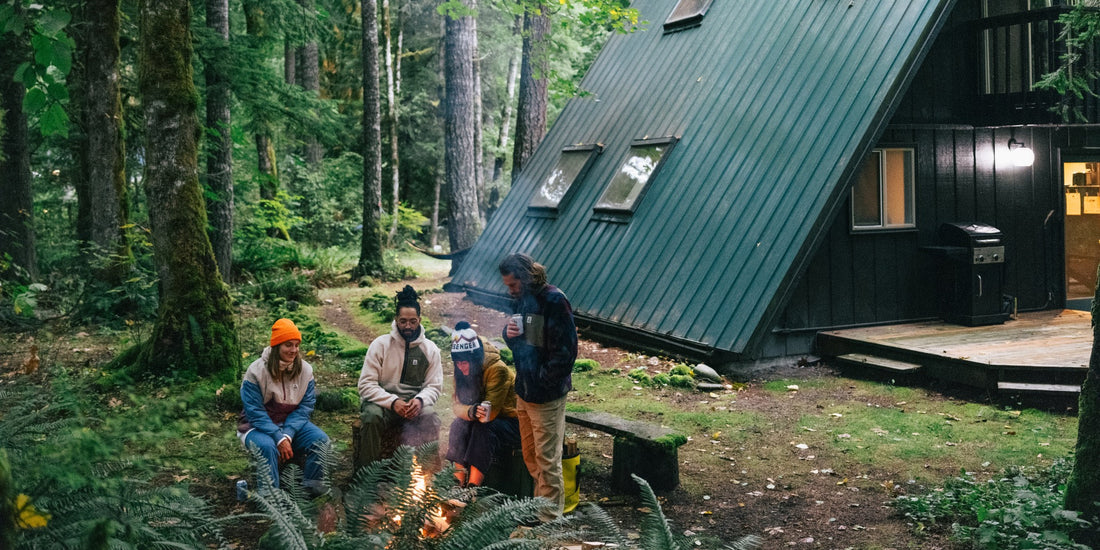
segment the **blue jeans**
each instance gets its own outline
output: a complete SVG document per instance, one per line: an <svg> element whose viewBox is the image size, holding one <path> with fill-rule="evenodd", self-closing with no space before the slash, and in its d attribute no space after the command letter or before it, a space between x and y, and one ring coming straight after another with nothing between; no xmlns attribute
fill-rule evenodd
<svg viewBox="0 0 1100 550"><path fill-rule="evenodd" d="M323 465L314 450L314 446L327 444L328 438L325 433L311 422L307 422L291 440L291 447L296 459L305 454L305 464L303 474L304 480L303 484L308 488L315 491L321 488L323 476ZM280 487L277 442L268 435L254 429L249 432L245 439L245 446L249 448L255 446L260 452L272 473L272 487ZM264 480L257 480L258 485L262 486L266 484Z"/></svg>

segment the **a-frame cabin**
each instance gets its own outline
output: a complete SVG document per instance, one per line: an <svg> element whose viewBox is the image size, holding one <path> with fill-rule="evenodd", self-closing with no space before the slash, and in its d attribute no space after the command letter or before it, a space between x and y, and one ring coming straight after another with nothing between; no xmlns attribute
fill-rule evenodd
<svg viewBox="0 0 1100 550"><path fill-rule="evenodd" d="M816 335L823 330L937 318L953 312L966 323L999 323L1004 312L1060 308L1091 293L1100 252L1100 125L1063 122L1051 109L1059 99L1051 93L1030 91L1033 83L1056 66L1065 46L1059 39L1058 15L1070 9L1056 0L639 0L632 4L649 23L647 30L612 36L582 82L586 95L571 100L452 279L475 301L500 307L508 301L496 267L503 255L521 250L548 266L551 281L568 293L583 329L635 345L724 364L811 353ZM973 312L954 275L972 275L990 299ZM1097 114L1095 99L1076 105L1087 117ZM1033 163L1020 167L1012 156L1031 151Z"/></svg>

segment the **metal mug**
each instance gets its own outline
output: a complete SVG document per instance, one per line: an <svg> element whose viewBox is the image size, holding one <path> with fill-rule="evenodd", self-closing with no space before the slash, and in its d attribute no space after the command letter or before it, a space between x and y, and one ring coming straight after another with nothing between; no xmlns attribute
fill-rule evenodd
<svg viewBox="0 0 1100 550"><path fill-rule="evenodd" d="M523 314L512 314L512 319L515 323L518 328L518 335L523 335L524 331L524 323Z"/></svg>

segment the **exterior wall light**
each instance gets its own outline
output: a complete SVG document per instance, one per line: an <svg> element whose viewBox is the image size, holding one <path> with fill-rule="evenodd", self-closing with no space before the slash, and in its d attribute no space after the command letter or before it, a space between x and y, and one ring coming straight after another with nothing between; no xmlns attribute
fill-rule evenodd
<svg viewBox="0 0 1100 550"><path fill-rule="evenodd" d="M1020 167L1029 167L1033 164L1035 157L1033 150L1028 147L1022 142L1018 142L1013 138L1008 141L1009 156L1014 165Z"/></svg>

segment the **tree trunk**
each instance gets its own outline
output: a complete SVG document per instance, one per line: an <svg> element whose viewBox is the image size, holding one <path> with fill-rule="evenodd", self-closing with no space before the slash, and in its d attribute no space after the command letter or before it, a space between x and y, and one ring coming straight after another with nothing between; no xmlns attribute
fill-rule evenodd
<svg viewBox="0 0 1100 550"><path fill-rule="evenodd" d="M383 271L382 238L379 226L381 214L381 139L378 52L377 5L376 0L364 0L361 7L363 86L363 139L364 143L363 162L363 218L360 259L353 273L356 277L379 275Z"/></svg>
<svg viewBox="0 0 1100 550"><path fill-rule="evenodd" d="M296 48L289 39L285 39L284 44L284 78L287 83L293 85L297 85L297 63Z"/></svg>
<svg viewBox="0 0 1100 550"><path fill-rule="evenodd" d="M72 120L79 121L79 128L76 133L78 168L74 180L78 198L77 236L80 241L112 256L101 276L109 285L120 284L133 260L124 228L129 219L128 194L125 175L125 160L119 66L120 51L119 44L120 13L118 0L88 0L83 8L82 19L87 23L78 30L78 61L75 65L73 103L76 113Z"/></svg>
<svg viewBox="0 0 1100 550"><path fill-rule="evenodd" d="M385 57L387 84L388 114L388 130L390 146L390 164L392 180L392 216L391 225L388 236L388 242L392 245L398 229L400 213L400 189L398 135L398 111L396 99L395 73L394 69L396 57L391 47L392 37L392 13L389 0L382 0L382 8L385 45ZM400 49L395 53L400 56Z"/></svg>
<svg viewBox="0 0 1100 550"><path fill-rule="evenodd" d="M475 111L474 118L474 152L476 203L478 207L479 224L484 227L486 221L485 202L485 187L483 141L483 113L480 58L476 42L473 56L474 102ZM476 36L476 18L474 23L474 31Z"/></svg>
<svg viewBox="0 0 1100 550"><path fill-rule="evenodd" d="M260 120L254 118L252 122L257 129L254 135L254 139L257 155L257 169L255 180L261 200L274 200L277 196L279 184L277 164L270 122L266 119ZM243 3L246 25L246 34L258 43L270 43L264 11L264 0L247 0ZM267 236L274 238L282 238L284 233L277 228L268 228Z"/></svg>
<svg viewBox="0 0 1100 550"><path fill-rule="evenodd" d="M137 364L143 371L161 376L194 375L202 377L231 372L230 376L239 374L240 356L232 307L227 288L217 270L212 247L206 232L206 215L198 179L198 124L196 98L192 69L192 37L189 30L191 11L189 0L143 0L140 10L140 49L139 84L146 126L144 179L148 201L154 254L160 275L161 297L157 318L150 341L138 351Z"/></svg>
<svg viewBox="0 0 1100 550"><path fill-rule="evenodd" d="M35 238L33 223L33 197L28 144L28 122L22 108L23 99L26 93L24 85L13 80L12 76L19 64L30 59L29 44L23 40L27 35L18 36L11 32L0 33L0 109L3 113L3 135L0 141L0 199L0 276L7 278L28 276L32 279L37 277ZM21 2L15 2L14 7L17 12L23 8Z"/></svg>
<svg viewBox="0 0 1100 550"><path fill-rule="evenodd" d="M502 108L500 132L498 138L498 153L494 160L492 181L496 182L501 178L506 157L505 153L510 132L511 121L516 89L516 83L518 75L521 55L513 55L510 59L506 86L507 98ZM514 33L522 35L523 20L522 16L516 16L514 26ZM489 208L490 212L496 209L496 203L490 203Z"/></svg>
<svg viewBox="0 0 1100 550"><path fill-rule="evenodd" d="M452 254L469 249L477 239L481 231L477 202L475 151L476 146L475 139L476 111L475 100L474 59L477 49L476 29L473 17L464 15L457 20L445 15L446 26L445 41L445 146L446 184L449 189L449 219L448 228L450 245ZM476 10L476 0L463 0L464 4L471 10ZM453 259L451 271L452 275L459 268L460 260Z"/></svg>
<svg viewBox="0 0 1100 550"><path fill-rule="evenodd" d="M320 78L319 69L320 65L318 44L315 39L303 45L301 52L302 56L298 67L299 85L304 89L318 95L320 90ZM307 165L314 169L318 168L322 160L324 151L316 135L306 136L305 157ZM308 13L316 14L314 0L298 0Z"/></svg>
<svg viewBox="0 0 1100 550"><path fill-rule="evenodd" d="M513 152L512 178L513 182L546 133L546 116L548 97L548 53L546 49L549 20L545 6L536 5L526 7L524 18L523 50L516 124L516 134Z"/></svg>
<svg viewBox="0 0 1100 550"><path fill-rule="evenodd" d="M441 190L443 185L445 170L443 167L439 167L435 181L434 190L434 198L431 219L430 229L431 233L430 240L430 245L433 252L438 244L440 203L441 195Z"/></svg>
<svg viewBox="0 0 1100 550"><path fill-rule="evenodd" d="M1091 313L1092 317L1093 341L1088 371L1079 398L1078 421L1078 436L1075 455L1075 463L1066 488L1065 505L1067 509L1082 512L1087 519L1100 517L1100 507L1098 503L1100 492L1100 325L1097 321L1100 316L1100 284L1098 284L1093 300Z"/></svg>
<svg viewBox="0 0 1100 550"><path fill-rule="evenodd" d="M232 172L232 149L230 105L231 101L228 75L224 74L224 59L228 58L229 34L229 0L206 0L206 24L222 41L214 51L216 58L205 64L207 97L206 128L209 141L207 159L207 186L214 196L208 203L207 207L212 227L211 241L219 271L225 281L232 280L232 263L234 192ZM217 52L225 53L225 57Z"/></svg>

